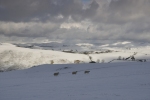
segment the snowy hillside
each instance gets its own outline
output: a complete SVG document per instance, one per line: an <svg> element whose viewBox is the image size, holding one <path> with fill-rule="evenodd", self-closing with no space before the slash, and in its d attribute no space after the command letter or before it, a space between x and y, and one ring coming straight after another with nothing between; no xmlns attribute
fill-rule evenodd
<svg viewBox="0 0 150 100"><path fill-rule="evenodd" d="M129 57L133 55L137 60L140 59L145 59L148 63L150 60L150 47L148 43L133 43L126 41L122 42L116 42L112 43L108 42L104 43L102 42L98 43L98 42L93 43L89 43L83 42L79 43L75 42L75 43L70 42L70 44L67 42L60 42L40 43L33 43L15 44L15 45L8 43L1 43L0 46L0 71L8 71L16 69L24 69L44 64L70 64L75 62L73 61L79 60L81 64L82 63L89 63L91 60L100 63L104 63L123 62L132 62L131 59L124 61L120 60L116 60L119 58L120 59L124 59ZM88 58L92 57L91 58L91 59Z"/></svg>
<svg viewBox="0 0 150 100"><path fill-rule="evenodd" d="M74 60L79 60L87 62L89 62L89 60L88 56L81 54L70 54L62 52L49 50L45 50L33 49L17 47L15 45L9 44L4 44L0 45L0 70L5 70L22 69L29 68L35 66L43 64L51 64L51 60L55 61L54 62L54 64L59 64L74 63Z"/></svg>
<svg viewBox="0 0 150 100"><path fill-rule="evenodd" d="M43 65L31 68L24 70L20 70L5 72L0 73L0 100L150 100L150 78L149 80L150 74L150 63L146 62L146 63L135 62L137 63L120 63L98 64L73 64L51 65ZM56 72L60 72L58 76L56 76L52 75ZM90 73L84 75L84 71L90 71ZM72 74L73 71L78 71L77 74L73 75Z"/></svg>

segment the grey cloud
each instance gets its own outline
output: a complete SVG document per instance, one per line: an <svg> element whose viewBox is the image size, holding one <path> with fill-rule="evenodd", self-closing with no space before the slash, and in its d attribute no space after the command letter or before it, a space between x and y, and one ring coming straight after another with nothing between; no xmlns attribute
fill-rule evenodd
<svg viewBox="0 0 150 100"><path fill-rule="evenodd" d="M98 5L96 1L94 1L88 6L91 6L87 9L83 9L83 3L79 0L12 0L14 1L6 0L1 0L0 3L0 15L1 13L0 20L3 21L12 21L16 22L23 21L31 21L31 19L35 19L36 18L40 20L38 21L47 20L45 21L52 19L53 21L53 18L59 15L63 15L65 17L63 18L71 16L75 20L81 20L88 17L93 16L98 7Z"/></svg>
<svg viewBox="0 0 150 100"><path fill-rule="evenodd" d="M105 0L97 0L99 4L100 5L101 5L98 10L99 11L93 20L93 21L97 22L112 23L119 24L123 24L129 22L133 22L145 19L149 20L150 14L150 0L112 0L109 2L108 2Z"/></svg>
<svg viewBox="0 0 150 100"><path fill-rule="evenodd" d="M116 18L121 20L124 21L135 21L145 17L150 16L150 1L148 0L117 0L119 1L112 0L112 1L109 6L109 10L110 10L112 16L116 17Z"/></svg>
<svg viewBox="0 0 150 100"><path fill-rule="evenodd" d="M39 17L43 17L43 15L45 15L48 11L49 7L47 1L49 0L41 0L44 2L42 2L39 0L12 0L14 1L6 0L1 0L0 3L1 6L3 6L3 10L2 8L1 10L0 14L1 12L0 20L5 21L26 21L32 18L37 17L40 15L42 15Z"/></svg>
<svg viewBox="0 0 150 100"><path fill-rule="evenodd" d="M133 22L131 26L130 24L130 28L126 30L126 33L128 33L132 32L137 34L148 33L149 33L149 36L150 34L149 31L150 33L150 23L148 22L143 22L145 23L139 22L135 22L134 24Z"/></svg>
<svg viewBox="0 0 150 100"><path fill-rule="evenodd" d="M25 23L21 22L20 23L10 22L0 22L0 35L4 35L9 37L13 36L24 37L45 37L49 34L50 34L54 31L55 31L59 28L59 24L55 23L47 22L48 23L34 22L29 22Z"/></svg>
<svg viewBox="0 0 150 100"><path fill-rule="evenodd" d="M86 8L81 0L15 0L11 1L7 0L0 0L0 35L3 35L7 37L11 37L15 36L20 38L25 37L37 38L41 37L48 38L52 38L59 39L57 38L66 39L109 39L126 40L149 41L150 35L150 27L149 29L150 23L150 0L91 0L87 3Z"/></svg>

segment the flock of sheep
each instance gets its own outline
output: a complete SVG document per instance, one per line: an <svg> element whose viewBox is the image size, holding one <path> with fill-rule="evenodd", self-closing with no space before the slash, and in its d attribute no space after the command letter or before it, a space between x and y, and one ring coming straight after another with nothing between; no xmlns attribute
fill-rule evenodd
<svg viewBox="0 0 150 100"><path fill-rule="evenodd" d="M83 62L79 60L75 60L74 63L77 64ZM57 76L61 73L57 72L52 75ZM77 74L78 71L73 71L72 74L73 75ZM88 70L83 72L86 73L84 74L88 74L90 71Z"/></svg>
<svg viewBox="0 0 150 100"><path fill-rule="evenodd" d="M61 73L57 72L53 74L55 75L53 76L57 76ZM72 74L73 75L77 74L78 71L73 71ZM87 74L91 71L84 71L85 74Z"/></svg>

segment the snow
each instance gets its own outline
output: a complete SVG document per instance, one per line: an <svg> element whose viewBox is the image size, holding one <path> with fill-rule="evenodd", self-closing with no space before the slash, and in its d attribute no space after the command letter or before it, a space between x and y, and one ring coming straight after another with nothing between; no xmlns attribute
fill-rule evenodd
<svg viewBox="0 0 150 100"><path fill-rule="evenodd" d="M0 43L0 72L0 91L0 100L63 100L150 100L150 79L149 81L150 73L150 48L149 43L134 43L126 41L121 42L99 43L90 43L86 42L66 44L65 45L63 41L59 42L47 41L44 43L31 43L14 45L10 43ZM62 52L57 49L66 50L76 50L77 52L70 53ZM131 59L127 60L117 60L119 59L127 58L134 55L136 60L132 61ZM75 60L79 60L82 62L79 64L73 64ZM146 62L138 62L138 59L146 59ZM55 72L59 72L59 76L54 76ZM92 60L100 63L89 63ZM47 46L49 50L47 50L41 46ZM77 74L73 75L72 74L73 71L77 71ZM89 71L91 72L85 75L84 71ZM84 54L81 52L88 52L88 54ZM34 49L29 47L34 45ZM51 46L56 48L52 50ZM54 64L50 63L54 60Z"/></svg>
<svg viewBox="0 0 150 100"><path fill-rule="evenodd" d="M106 47L110 45L108 44L104 44L106 45L101 45L101 47Z"/></svg>
<svg viewBox="0 0 150 100"><path fill-rule="evenodd" d="M122 42L118 42L111 44L113 45L117 45L121 44L125 45L126 44L130 44L132 42L126 41Z"/></svg>
<svg viewBox="0 0 150 100"><path fill-rule="evenodd" d="M20 69L24 69L39 65L44 64L50 64L52 59L54 62L54 64L60 64L69 63L73 63L75 59L76 60L80 60L82 61L84 60L85 62L89 62L89 60L88 56L81 54L70 54L58 51L46 50L33 49L17 47L15 45L9 44L3 43L5 44L0 45L0 70L4 70Z"/></svg>
<svg viewBox="0 0 150 100"><path fill-rule="evenodd" d="M75 45L79 46L93 46L93 44L87 43L80 43Z"/></svg>
<svg viewBox="0 0 150 100"><path fill-rule="evenodd" d="M107 44L108 47L104 47L107 45L96 45L89 43L75 43L75 45L68 47L67 48L69 49L63 48L64 47L62 46L67 44L56 43L54 42L50 42L50 45L49 43L43 44L44 43L38 44L33 43L35 44L34 49L28 48L27 47L26 49L26 45L32 45L34 44L27 43L27 44L23 44L24 47L19 47L15 45L8 43L1 43L0 48L0 71L8 71L18 69L25 69L44 64L51 64L51 61L54 61L54 64L69 64L74 63L75 60L79 60L83 63L87 63L90 62L89 56L91 56L93 61L97 61L106 63L111 62L111 63L116 62L132 62L130 61L123 61L113 60L118 58L120 55L122 59L125 58L129 57L132 55L134 55L136 59L145 59L148 61L150 61L150 55L149 50L150 52L150 48L149 44L143 43L139 45L140 44L135 44L138 46L127 49L124 47L111 47L111 45ZM61 47L63 51L69 50L67 51L73 50L74 53L68 53L60 51L52 50L47 50L39 49L35 46L39 46L40 49L42 45L48 46L52 46L51 45L57 49ZM131 45L133 44L126 41L122 42L119 43L127 44L126 47L129 44ZM84 51L87 51L91 53L87 55L85 54L83 54ZM79 50L78 51L74 49L77 47ZM136 55L133 54L136 53Z"/></svg>
<svg viewBox="0 0 150 100"><path fill-rule="evenodd" d="M123 42L121 43L123 44L127 44L132 42L125 41Z"/></svg>
<svg viewBox="0 0 150 100"><path fill-rule="evenodd" d="M121 63L87 64L64 64L46 65L42 65L24 70L18 70L6 72L1 72L0 75L0 100L56 100L150 100L150 79L149 81L150 73L150 63L148 62L143 63L137 62L130 63L124 62L126 63ZM53 76L54 72L58 72L61 73L57 76ZM88 74L84 74L85 69L90 71L90 73ZM78 71L76 75L72 75L73 70L74 71Z"/></svg>

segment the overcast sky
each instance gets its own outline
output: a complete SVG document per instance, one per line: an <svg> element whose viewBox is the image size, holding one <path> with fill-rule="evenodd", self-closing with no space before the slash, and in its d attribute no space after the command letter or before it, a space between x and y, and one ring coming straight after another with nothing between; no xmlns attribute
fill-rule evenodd
<svg viewBox="0 0 150 100"><path fill-rule="evenodd" d="M150 0L0 0L0 42L13 41L27 41L47 39L82 39L80 40L88 39L101 40L99 39L122 40L145 41L150 42Z"/></svg>

